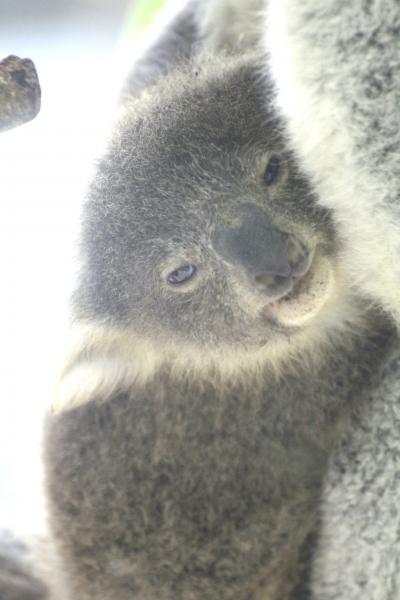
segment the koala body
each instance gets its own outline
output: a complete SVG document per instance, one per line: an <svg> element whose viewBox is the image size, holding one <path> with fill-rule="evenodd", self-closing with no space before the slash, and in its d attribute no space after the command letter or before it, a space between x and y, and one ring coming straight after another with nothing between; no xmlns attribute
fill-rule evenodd
<svg viewBox="0 0 400 600"><path fill-rule="evenodd" d="M324 477L332 451L379 385L382 367L397 338L388 320L353 293L340 262L340 246L330 213L321 208L288 147L275 106L266 102L266 86L259 83L264 61L256 52L243 55L224 53L186 63L125 103L108 150L100 163L84 210L81 251L82 269L73 304L78 338L60 382L58 396L46 424L45 457L50 524L61 559L65 597L80 600L180 599L185 600L297 599L308 594L309 562L319 531L318 512Z"/></svg>

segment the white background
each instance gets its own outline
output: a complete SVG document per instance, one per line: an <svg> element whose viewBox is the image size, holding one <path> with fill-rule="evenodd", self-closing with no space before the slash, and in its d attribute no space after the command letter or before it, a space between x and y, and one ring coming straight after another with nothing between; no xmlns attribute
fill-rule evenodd
<svg viewBox="0 0 400 600"><path fill-rule="evenodd" d="M41 425L45 408L49 403L62 349L66 339L67 303L73 281L75 240L80 207L96 155L100 152L114 102L127 65L127 57L120 36L126 1L119 0L110 4L87 2L86 13L81 7L86 3L3 0L0 10L0 57L15 54L32 58L37 66L42 88L43 103L40 115L30 123L0 135L0 479L0 526L21 533L33 533L41 530L44 520L41 490L40 445ZM112 16L108 9L113 4Z"/></svg>

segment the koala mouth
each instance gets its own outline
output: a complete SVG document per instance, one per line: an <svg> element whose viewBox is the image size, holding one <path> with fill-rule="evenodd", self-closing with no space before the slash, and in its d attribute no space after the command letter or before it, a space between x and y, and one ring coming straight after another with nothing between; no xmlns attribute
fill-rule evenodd
<svg viewBox="0 0 400 600"><path fill-rule="evenodd" d="M318 314L324 306L329 298L332 294L333 284L333 274L330 262L326 257L316 257L305 275L292 278L292 286L290 290L279 298L265 306L262 310L263 315L273 319L276 322L287 327L298 327L304 325Z"/></svg>

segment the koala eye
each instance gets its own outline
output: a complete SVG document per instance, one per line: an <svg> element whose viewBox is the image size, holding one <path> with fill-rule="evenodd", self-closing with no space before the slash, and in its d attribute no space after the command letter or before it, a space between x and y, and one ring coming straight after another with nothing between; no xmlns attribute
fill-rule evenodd
<svg viewBox="0 0 400 600"><path fill-rule="evenodd" d="M178 268L172 272L167 276L167 280L169 284L175 285L179 285L186 282L192 278L195 274L197 270L196 265L189 264Z"/></svg>
<svg viewBox="0 0 400 600"><path fill-rule="evenodd" d="M280 171L280 161L279 156L273 155L270 159L267 165L266 169L264 173L264 181L267 186L273 185L277 179L279 175Z"/></svg>

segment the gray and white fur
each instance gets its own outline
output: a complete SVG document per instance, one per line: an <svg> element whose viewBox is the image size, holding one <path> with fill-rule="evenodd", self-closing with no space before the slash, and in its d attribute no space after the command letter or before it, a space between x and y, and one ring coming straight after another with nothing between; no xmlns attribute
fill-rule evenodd
<svg viewBox="0 0 400 600"><path fill-rule="evenodd" d="M342 261L354 288L392 315L398 325L400 318L400 204L399 199L400 157L400 5L394 0L339 2L312 0L270 0L266 41L269 51L273 78L278 88L278 103L287 123L291 145L318 193L320 205L332 209L337 231L342 241ZM333 460L326 482L321 512L322 526L313 576L315 598L322 600L340 599L395 600L400 597L400 440L400 350L396 349L385 367L380 386L372 392L370 405L350 435L346 436Z"/></svg>
<svg viewBox="0 0 400 600"><path fill-rule="evenodd" d="M332 210L336 231L341 241L341 262L353 289L387 312L398 325L400 302L399 269L399 191L400 9L398 3L392 0L343 3L315 0L270 0L264 3L264 37L268 75L277 87L276 106L285 122L288 142L317 193L319 205ZM312 580L313 598L324 600L344 598L349 599L393 600L400 597L399 499L400 495L400 445L398 435L400 420L399 349L395 348L385 367L380 386L372 393L367 409L355 420L349 433L343 438L331 460L321 505L321 530L315 551ZM241 19L242 27L253 30L253 22ZM232 13L245 3L231 0Z"/></svg>
<svg viewBox="0 0 400 600"><path fill-rule="evenodd" d="M267 61L252 21L263 23L258 2L247 6L237 49L235 43L239 3L214 2L200 11L192 4L136 66L126 88L120 117L89 194L83 218L80 281L73 300L76 335L46 427L45 457L50 525L61 563L60 584L67 600L270 600L397 599L397 501L397 407L398 333L384 310L397 317L396 209L394 116L397 70L371 89L367 81L380 71L382 54L395 66L395 2L353 2L350 8L332 2L272 0L268 8ZM213 14L233 16L223 28ZM276 58L283 50L287 53L281 71ZM302 121L308 97L312 109Z"/></svg>
<svg viewBox="0 0 400 600"><path fill-rule="evenodd" d="M295 598L307 581L309 548L318 532L318 509L324 473L333 448L377 382L395 335L386 317L366 306L348 288L338 258L339 248L329 211L318 209L314 195L288 148L273 104L267 105L260 75L264 63L256 53L242 56L223 54L185 65L125 104L107 153L101 161L84 210L81 252L82 272L73 303L78 338L61 380L58 396L46 426L45 458L50 519L71 598L86 600L175 599L208 600ZM185 272L185 265L196 269L195 275L177 286L168 280Z"/></svg>

